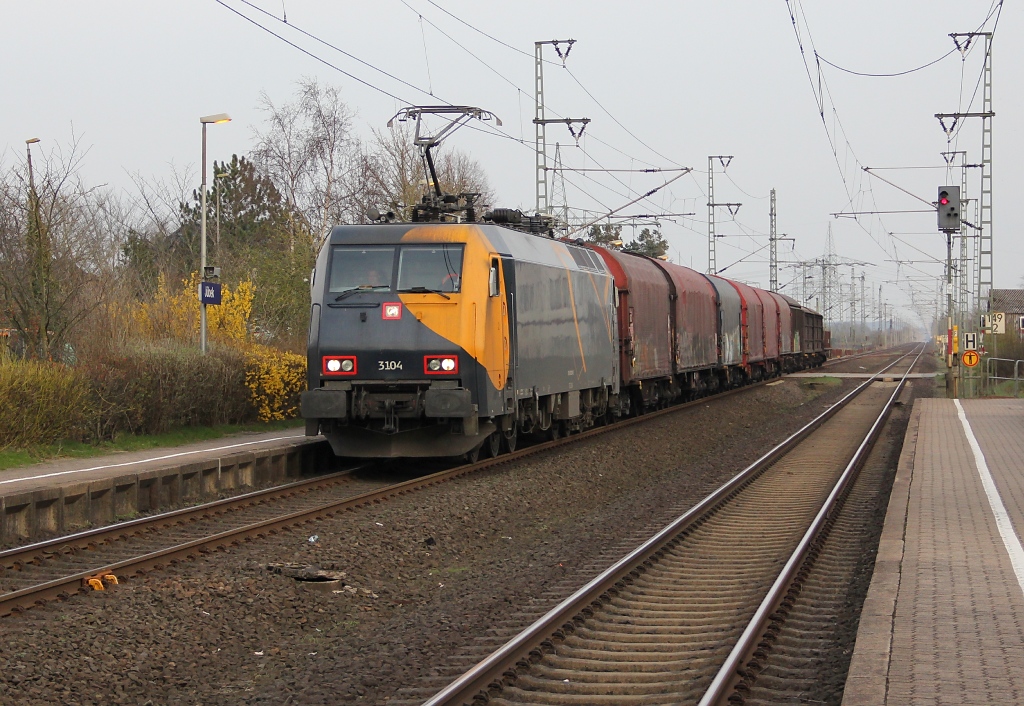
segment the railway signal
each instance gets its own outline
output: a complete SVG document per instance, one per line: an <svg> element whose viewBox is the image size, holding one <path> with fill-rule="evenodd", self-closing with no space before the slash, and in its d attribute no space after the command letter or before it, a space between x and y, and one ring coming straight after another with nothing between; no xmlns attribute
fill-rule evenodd
<svg viewBox="0 0 1024 706"><path fill-rule="evenodd" d="M941 186L939 188L937 204L938 230L948 233L959 231L961 226L960 197L960 186Z"/></svg>

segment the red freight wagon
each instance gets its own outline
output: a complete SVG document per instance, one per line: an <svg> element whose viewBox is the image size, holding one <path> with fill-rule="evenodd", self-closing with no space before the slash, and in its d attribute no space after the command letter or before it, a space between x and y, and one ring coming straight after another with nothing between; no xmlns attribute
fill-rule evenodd
<svg viewBox="0 0 1024 706"><path fill-rule="evenodd" d="M669 286L665 274L654 261L642 256L599 248L593 248L602 256L613 276L618 295L618 313L622 384L629 385L651 379L671 376L673 361L671 338L671 320Z"/></svg>
<svg viewBox="0 0 1024 706"><path fill-rule="evenodd" d="M717 318L716 293L710 282L701 274L691 269L667 262L655 261L670 279L673 289L674 328L676 373L680 373L702 368L715 367L718 363L717 336Z"/></svg>
<svg viewBox="0 0 1024 706"><path fill-rule="evenodd" d="M776 293L768 293L776 303L778 307L780 316L779 330L780 336L780 352L782 356L787 356L794 353L793 338L793 318L792 311L789 304L783 296Z"/></svg>
<svg viewBox="0 0 1024 706"><path fill-rule="evenodd" d="M748 364L763 361L765 357L764 350L764 314L763 307L754 289L748 285L730 280L730 282L740 295L741 299L741 318L743 333L743 340L744 362Z"/></svg>
<svg viewBox="0 0 1024 706"><path fill-rule="evenodd" d="M763 330L765 357L771 361L778 360L780 353L780 342L779 338L780 328L780 317L779 306L775 299L766 290L754 289L756 294L763 307L764 315L764 326Z"/></svg>

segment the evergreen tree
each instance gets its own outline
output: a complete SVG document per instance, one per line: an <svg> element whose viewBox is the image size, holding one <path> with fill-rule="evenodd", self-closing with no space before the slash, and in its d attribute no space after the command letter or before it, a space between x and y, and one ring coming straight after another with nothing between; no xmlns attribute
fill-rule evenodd
<svg viewBox="0 0 1024 706"><path fill-rule="evenodd" d="M207 264L220 266L222 281L232 287L245 280L253 281L255 289L251 325L256 339L292 344L306 335L309 304L308 276L315 261L313 237L303 215L288 207L279 189L245 157L234 155L230 162L214 162L212 172L214 177L207 193ZM190 203L181 204L182 223L175 246L178 275L183 276L198 269L201 207L201 193L196 190ZM219 220L217 214L218 190L220 203Z"/></svg>
<svg viewBox="0 0 1024 706"><path fill-rule="evenodd" d="M640 234L627 245L624 249L625 251L644 255L654 258L659 258L668 252L669 246L667 241L658 229L652 230L648 228L643 228Z"/></svg>
<svg viewBox="0 0 1024 706"><path fill-rule="evenodd" d="M610 247L614 247L615 241L621 241L621 234L622 226L615 224L595 224L590 227L587 236L587 241Z"/></svg>

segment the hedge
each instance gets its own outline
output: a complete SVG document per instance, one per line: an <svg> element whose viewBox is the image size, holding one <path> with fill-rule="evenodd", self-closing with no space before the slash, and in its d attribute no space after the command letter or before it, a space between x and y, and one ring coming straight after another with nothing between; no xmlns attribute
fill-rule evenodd
<svg viewBox="0 0 1024 706"><path fill-rule="evenodd" d="M294 418L298 413L298 398L305 385L305 358L262 346L250 346L245 350L218 346L204 356L193 347L162 341L107 354L72 368L59 364L0 357L0 447L20 447L63 440L95 442L112 439L122 434L159 434L180 427L221 425Z"/></svg>

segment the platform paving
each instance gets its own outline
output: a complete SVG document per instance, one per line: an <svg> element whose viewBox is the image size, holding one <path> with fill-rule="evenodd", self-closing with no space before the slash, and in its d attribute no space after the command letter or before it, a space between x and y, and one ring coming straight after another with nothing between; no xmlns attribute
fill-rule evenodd
<svg viewBox="0 0 1024 706"><path fill-rule="evenodd" d="M304 437L304 427L264 433L246 433L174 447L122 453L84 459L61 459L30 466L0 470L0 547L22 544L131 518L141 513L173 509L182 505L211 500L252 489L294 480L306 474L328 472L339 464L324 437Z"/></svg>
<svg viewBox="0 0 1024 706"><path fill-rule="evenodd" d="M220 458L235 453L269 448L305 440L303 427L263 432L244 432L214 439L173 446L126 452L118 452L85 458L60 458L25 466L0 470L0 494L9 494L34 490L63 482L86 482L180 464Z"/></svg>
<svg viewBox="0 0 1024 706"><path fill-rule="evenodd" d="M969 400L921 399L916 402L902 452L844 694L843 706L934 704L1024 704L1024 554L1019 546L1024 528L1024 400ZM972 448L969 433L975 437L981 462Z"/></svg>

